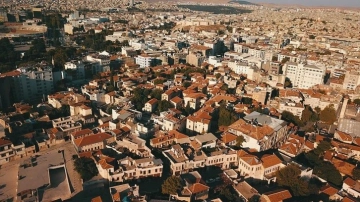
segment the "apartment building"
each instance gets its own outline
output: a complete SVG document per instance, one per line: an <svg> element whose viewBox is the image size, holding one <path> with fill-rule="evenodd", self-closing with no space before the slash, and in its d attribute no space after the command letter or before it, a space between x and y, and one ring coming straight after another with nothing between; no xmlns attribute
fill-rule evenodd
<svg viewBox="0 0 360 202"><path fill-rule="evenodd" d="M50 94L54 91L53 75L52 68L46 65L38 65L31 67L24 67L17 70L22 73L13 77L13 88L18 89L14 93L17 100L21 101L25 101L29 103L36 103L42 100L45 100L46 96Z"/></svg>
<svg viewBox="0 0 360 202"><path fill-rule="evenodd" d="M228 65L231 69L233 71L237 74L241 75L246 75L247 78L251 80L253 80L254 76L254 71L256 71L252 67L248 65L248 63L243 62L239 62L233 61L235 62L229 62Z"/></svg>
<svg viewBox="0 0 360 202"><path fill-rule="evenodd" d="M73 72L73 74L66 76L71 76L73 80L78 79L85 79L85 64L81 61L69 61L71 62L66 62L64 65L64 69L67 70L72 70Z"/></svg>
<svg viewBox="0 0 360 202"><path fill-rule="evenodd" d="M228 132L238 136L242 136L246 139L242 146L246 148L254 149L258 151L262 151L267 150L271 148L277 148L283 143L287 140L288 136L287 131L287 123L284 121L256 112L252 112L252 113L237 121L228 127Z"/></svg>
<svg viewBox="0 0 360 202"><path fill-rule="evenodd" d="M359 84L360 86L360 73L359 71L351 70L350 71L346 71L345 76L343 83L343 89L350 90L355 90L355 89Z"/></svg>
<svg viewBox="0 0 360 202"><path fill-rule="evenodd" d="M155 58L145 54L144 54L137 56L135 59L135 63L141 67L139 68L144 68L153 66Z"/></svg>
<svg viewBox="0 0 360 202"><path fill-rule="evenodd" d="M13 146L12 142L10 140L2 139L1 137L0 142L0 165L4 164L8 162L14 158L15 154L15 153L12 148Z"/></svg>
<svg viewBox="0 0 360 202"><path fill-rule="evenodd" d="M284 111L286 111L290 112L296 116L300 117L300 118L302 117L302 113L305 108L303 104L299 102L300 103L297 103L291 100L285 99L280 99L279 102L278 108L280 113Z"/></svg>
<svg viewBox="0 0 360 202"><path fill-rule="evenodd" d="M197 114L191 115L187 117L186 122L186 129L187 133L193 134L195 133L199 133L199 134L208 132L211 126L211 117L209 114L203 113L199 113Z"/></svg>
<svg viewBox="0 0 360 202"><path fill-rule="evenodd" d="M323 84L323 79L326 73L325 69L318 67L314 65L305 65L301 63L287 62L285 65L284 70L285 76L291 80L293 87L303 89L308 89L314 86L319 84Z"/></svg>

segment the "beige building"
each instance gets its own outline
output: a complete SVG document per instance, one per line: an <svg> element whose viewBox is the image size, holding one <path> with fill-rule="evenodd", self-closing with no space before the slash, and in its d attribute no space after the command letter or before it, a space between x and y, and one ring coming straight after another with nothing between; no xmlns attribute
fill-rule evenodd
<svg viewBox="0 0 360 202"><path fill-rule="evenodd" d="M106 145L114 141L114 137L111 135L107 133L97 133L99 134L95 134L87 136L82 137L74 140L74 145L77 151L77 152L81 153L82 152L92 151L102 149L104 149Z"/></svg>

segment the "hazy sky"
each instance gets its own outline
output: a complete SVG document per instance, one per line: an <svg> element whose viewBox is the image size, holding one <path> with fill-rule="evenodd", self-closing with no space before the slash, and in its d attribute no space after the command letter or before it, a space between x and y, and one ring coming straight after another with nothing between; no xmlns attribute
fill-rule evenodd
<svg viewBox="0 0 360 202"><path fill-rule="evenodd" d="M248 0L249 2L258 3L270 3L289 4L296 4L310 6L333 6L352 7L360 7L360 0Z"/></svg>

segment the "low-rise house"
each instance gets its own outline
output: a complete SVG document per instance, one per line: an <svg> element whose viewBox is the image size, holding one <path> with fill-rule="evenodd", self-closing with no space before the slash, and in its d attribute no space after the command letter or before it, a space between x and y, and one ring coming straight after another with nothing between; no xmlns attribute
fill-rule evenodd
<svg viewBox="0 0 360 202"><path fill-rule="evenodd" d="M240 173L240 175L247 177L252 177L256 179L262 179L264 175L264 172L261 160L257 157L251 154L250 154L243 150L239 150L237 154L238 156L238 170Z"/></svg>
<svg viewBox="0 0 360 202"><path fill-rule="evenodd" d="M161 148L166 147L175 143L175 144L179 144L190 143L190 140L188 136L175 130L171 130L167 132L161 131L159 131L156 135L156 137L151 139L150 141L150 145L155 148Z"/></svg>
<svg viewBox="0 0 360 202"><path fill-rule="evenodd" d="M177 200L185 201L189 201L206 200L208 197L208 193L210 188L206 185L205 184L201 178L201 176L197 171L193 171L186 174L180 175L180 177L182 180L183 187L179 194L173 195Z"/></svg>
<svg viewBox="0 0 360 202"><path fill-rule="evenodd" d="M268 180L268 182L272 181L276 181L276 172L285 166L279 158L274 154L270 155L266 155L262 156L261 161L262 161L262 165L264 169L264 180Z"/></svg>
<svg viewBox="0 0 360 202"><path fill-rule="evenodd" d="M210 114L204 111L202 112L199 111L187 117L186 124L186 129L187 133L193 134L198 133L202 134L203 133L209 132L211 125L211 118L212 118Z"/></svg>
<svg viewBox="0 0 360 202"><path fill-rule="evenodd" d="M114 137L111 135L107 133L97 133L99 134L95 134L87 136L82 137L74 140L74 144L75 148L79 153L88 151L92 151L102 149L104 149L106 145L114 141Z"/></svg>
<svg viewBox="0 0 360 202"><path fill-rule="evenodd" d="M261 195L261 202L283 202L284 200L292 198L292 197L291 193L287 190L275 190L277 191L267 192Z"/></svg>
<svg viewBox="0 0 360 202"><path fill-rule="evenodd" d="M360 198L360 182L349 177L347 177L344 181L342 186L342 190L344 191L350 195L356 198Z"/></svg>
<svg viewBox="0 0 360 202"><path fill-rule="evenodd" d="M12 148L13 146L12 142L9 140L0 138L0 165L7 163L13 159L14 159L15 153Z"/></svg>
<svg viewBox="0 0 360 202"><path fill-rule="evenodd" d="M279 147L279 152L280 152L290 157L294 157L301 153L303 149L305 143L305 139L302 137L298 136L294 134L290 134L289 138L284 144Z"/></svg>
<svg viewBox="0 0 360 202"><path fill-rule="evenodd" d="M257 190L250 185L245 181L242 181L235 185L233 185L233 187L234 189L241 198L245 199L246 202L255 195L258 195L260 199L260 196Z"/></svg>
<svg viewBox="0 0 360 202"><path fill-rule="evenodd" d="M74 140L85 137L86 136L92 135L93 133L93 131L89 129L82 129L84 130L77 131L71 134L71 140L74 144Z"/></svg>
<svg viewBox="0 0 360 202"><path fill-rule="evenodd" d="M114 181L121 182L129 180L144 178L149 177L160 177L162 176L163 166L163 162L159 159L151 158L147 158L137 159L135 160L130 157L126 157L126 158L119 160L118 159L119 168L113 172L110 172L109 180Z"/></svg>
<svg viewBox="0 0 360 202"><path fill-rule="evenodd" d="M184 106L185 106L189 105L190 107L191 108L195 110L199 109L201 103L201 99L206 98L206 95L202 93L189 93L191 94L184 95Z"/></svg>
<svg viewBox="0 0 360 202"><path fill-rule="evenodd" d="M145 103L144 108L141 110L152 113L153 112L154 112L157 106L158 102L159 101L155 98L152 98L152 99Z"/></svg>
<svg viewBox="0 0 360 202"><path fill-rule="evenodd" d="M90 115L92 115L92 108L85 105L86 104L81 103L78 103L70 105L70 114L71 116L80 115L84 117Z"/></svg>
<svg viewBox="0 0 360 202"><path fill-rule="evenodd" d="M267 115L256 112L252 112L252 113L244 117L244 119L240 119L228 127L228 132L237 136L243 136L245 140L242 146L246 148L254 149L258 151L263 151L272 148L277 148L287 140L288 136L287 131L288 129L287 124L285 121L274 118Z"/></svg>
<svg viewBox="0 0 360 202"><path fill-rule="evenodd" d="M350 144L353 142L353 137L351 135L341 131L337 130L336 130L334 134L334 138L340 141L345 143Z"/></svg>

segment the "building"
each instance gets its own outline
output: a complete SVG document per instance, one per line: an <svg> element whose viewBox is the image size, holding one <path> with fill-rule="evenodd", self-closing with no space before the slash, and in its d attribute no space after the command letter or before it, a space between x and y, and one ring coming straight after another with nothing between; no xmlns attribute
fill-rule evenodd
<svg viewBox="0 0 360 202"><path fill-rule="evenodd" d="M42 100L45 100L46 96L50 94L54 91L53 76L52 68L49 66L39 64L41 65L36 65L32 67L24 67L17 70L22 73L13 77L13 87L18 90L14 91L16 100L23 101L30 103L36 103Z"/></svg>
<svg viewBox="0 0 360 202"><path fill-rule="evenodd" d="M143 110L143 111L150 112L150 113L155 112L156 106L157 108L158 100L156 98L152 98L152 99L145 103Z"/></svg>
<svg viewBox="0 0 360 202"><path fill-rule="evenodd" d="M73 80L80 79L85 79L85 64L81 61L69 61L71 62L66 62L64 66L64 69L67 70L67 77L71 77Z"/></svg>
<svg viewBox="0 0 360 202"><path fill-rule="evenodd" d="M246 139L242 146L246 148L254 149L258 151L262 151L267 150L273 148L277 148L283 143L287 140L288 136L287 131L287 122L256 112L252 112L252 113L237 121L228 127L228 132L238 136L242 136Z"/></svg>
<svg viewBox="0 0 360 202"><path fill-rule="evenodd" d="M314 86L319 84L323 84L323 79L326 73L325 69L318 67L314 65L305 65L301 63L287 62L285 65L284 69L284 73L286 77L290 80L294 88L308 89Z"/></svg>
<svg viewBox="0 0 360 202"><path fill-rule="evenodd" d="M0 165L4 164L8 162L14 158L15 154L15 153L12 148L13 146L12 142L10 140L2 139L1 137L0 142Z"/></svg>
<svg viewBox="0 0 360 202"><path fill-rule="evenodd" d="M97 133L99 134L95 134L86 136L80 138L74 139L73 143L74 143L75 148L79 153L84 152L97 150L102 149L104 149L106 145L114 141L114 137L111 135L107 133Z"/></svg>
<svg viewBox="0 0 360 202"><path fill-rule="evenodd" d="M355 89L359 84L360 86L360 73L359 71L349 70L351 71L346 71L345 76L343 83L343 89L348 90L355 90Z"/></svg>
<svg viewBox="0 0 360 202"><path fill-rule="evenodd" d="M154 58L148 55L144 54L140 55L135 58L135 63L139 65L141 67L139 68L144 68L153 66L154 60Z"/></svg>

